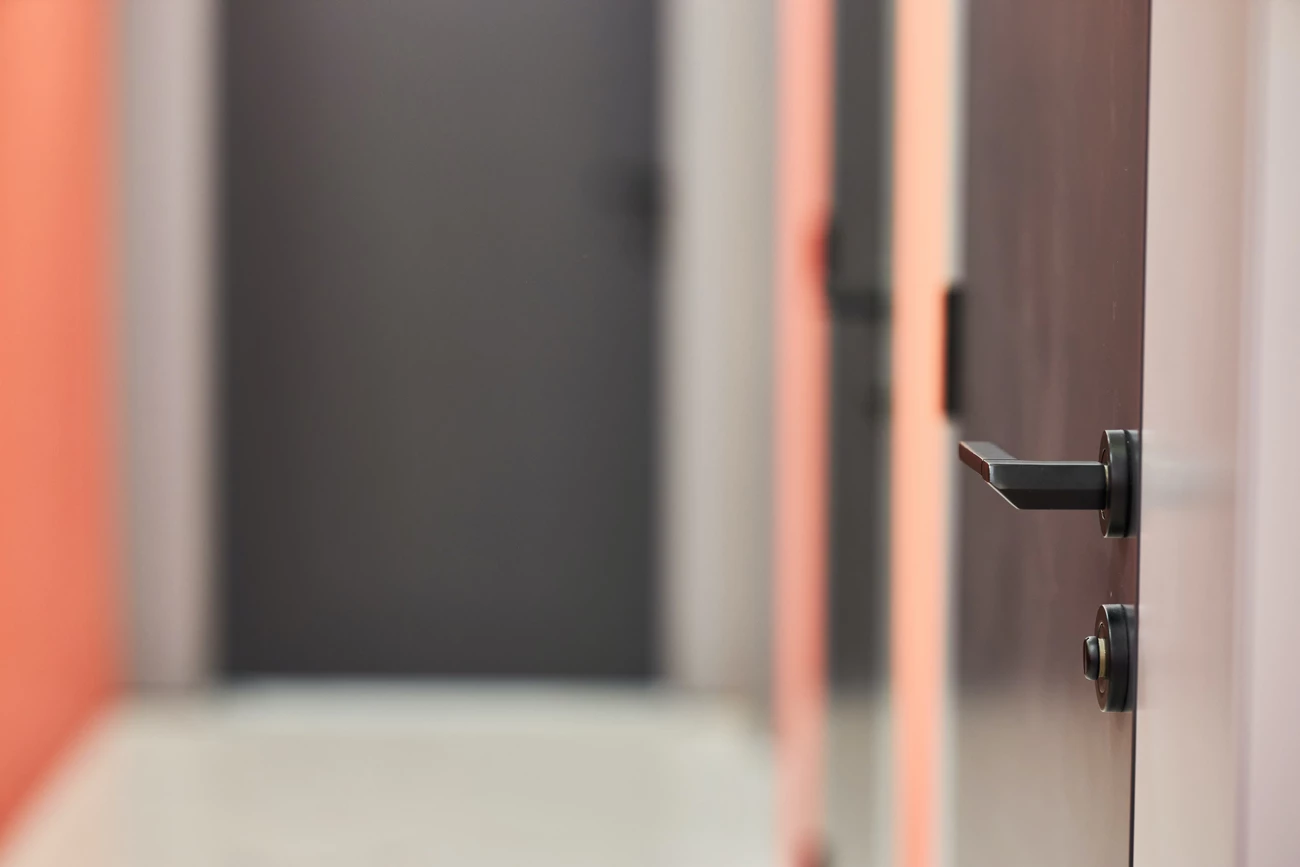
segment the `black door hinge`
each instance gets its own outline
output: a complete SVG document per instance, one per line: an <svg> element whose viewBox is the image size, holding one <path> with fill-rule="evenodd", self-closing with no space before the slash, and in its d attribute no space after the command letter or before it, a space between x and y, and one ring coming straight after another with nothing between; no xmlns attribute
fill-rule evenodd
<svg viewBox="0 0 1300 867"><path fill-rule="evenodd" d="M964 349L964 293L961 284L954 284L945 294L944 313L945 331L944 388L943 392L944 410L950 419L958 419L962 406L962 357Z"/></svg>
<svg viewBox="0 0 1300 867"><path fill-rule="evenodd" d="M831 314L838 319L864 322L871 325L887 325L890 319L890 298L888 292L880 286L865 283L846 281L842 275L842 260L843 233L837 218L832 217L827 227L824 240L824 263L825 285Z"/></svg>

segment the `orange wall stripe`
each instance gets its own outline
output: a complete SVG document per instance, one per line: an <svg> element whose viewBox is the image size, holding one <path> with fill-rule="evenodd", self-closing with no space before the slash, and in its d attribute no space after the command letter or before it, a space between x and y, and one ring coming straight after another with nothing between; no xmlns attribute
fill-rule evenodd
<svg viewBox="0 0 1300 867"><path fill-rule="evenodd" d="M111 692L117 669L114 628L111 400L109 261L109 106L111 5L101 0L0 0L0 832L60 751Z"/></svg>
<svg viewBox="0 0 1300 867"><path fill-rule="evenodd" d="M782 0L778 10L778 96L776 372L775 691L778 754L780 838L783 865L806 867L817 862L823 834L823 776L826 691L829 332L824 283L823 245L830 211L832 142L833 7L830 0Z"/></svg>
<svg viewBox="0 0 1300 867"><path fill-rule="evenodd" d="M943 296L949 280L949 232L954 197L953 150L953 0L910 0L895 4L895 87L893 209L892 442L894 477L907 483L891 485L891 618L892 732L895 748L895 861L904 867L933 867L937 862L941 734L946 644L945 613L949 539L947 484L955 454L943 408Z"/></svg>

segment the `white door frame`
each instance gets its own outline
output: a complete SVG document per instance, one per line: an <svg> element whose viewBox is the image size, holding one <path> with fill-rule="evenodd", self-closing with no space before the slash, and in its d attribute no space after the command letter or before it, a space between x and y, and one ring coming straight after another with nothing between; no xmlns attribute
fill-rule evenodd
<svg viewBox="0 0 1300 867"><path fill-rule="evenodd" d="M1289 620L1300 599L1295 575L1300 545L1294 492L1300 488L1300 469L1289 446L1300 421L1300 285L1300 173L1294 156L1300 149L1300 0L1155 0L1152 4L1140 590L1140 641L1134 775L1133 865L1295 864L1300 857L1300 827L1292 815L1300 770L1300 674L1292 661L1300 650L1300 633Z"/></svg>

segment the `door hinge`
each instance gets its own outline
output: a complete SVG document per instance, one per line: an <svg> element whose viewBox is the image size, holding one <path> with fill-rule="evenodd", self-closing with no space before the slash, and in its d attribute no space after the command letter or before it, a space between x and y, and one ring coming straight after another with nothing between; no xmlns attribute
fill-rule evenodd
<svg viewBox="0 0 1300 867"><path fill-rule="evenodd" d="M886 288L868 283L845 280L842 275L843 232L837 217L832 216L827 225L823 243L825 285L831 314L837 319L862 322L875 326L888 325L891 313L891 300Z"/></svg>
<svg viewBox="0 0 1300 867"><path fill-rule="evenodd" d="M962 357L964 349L964 290L960 284L953 284L945 294L944 305L944 377L943 400L944 411L949 418L954 420L959 417L962 407Z"/></svg>

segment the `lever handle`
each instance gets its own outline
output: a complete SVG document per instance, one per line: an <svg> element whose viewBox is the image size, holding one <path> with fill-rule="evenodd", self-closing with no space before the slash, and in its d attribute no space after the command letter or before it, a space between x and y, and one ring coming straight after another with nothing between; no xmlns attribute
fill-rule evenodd
<svg viewBox="0 0 1300 867"><path fill-rule="evenodd" d="M1035 510L1098 510L1104 535L1111 538L1128 534L1130 452L1135 452L1137 435L1135 431L1105 431L1102 437L1099 461L1020 461L995 444L987 442L960 442L958 457L1016 509Z"/></svg>
<svg viewBox="0 0 1300 867"><path fill-rule="evenodd" d="M1017 459L996 445L988 442L960 442L959 454L963 463L980 473L981 477L1008 502L1017 509L1042 510L1099 510L1105 507L1107 482L1105 465L1094 461L1026 461Z"/></svg>

